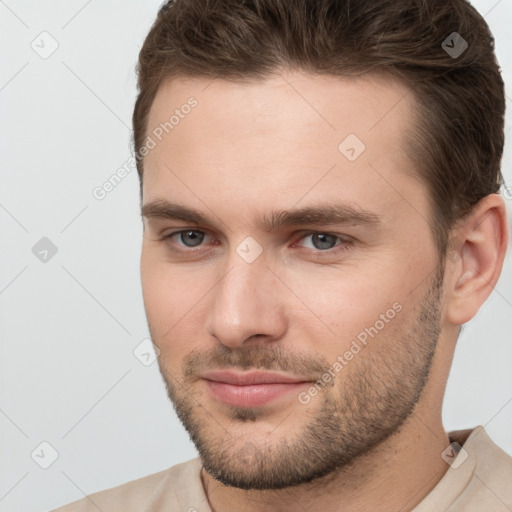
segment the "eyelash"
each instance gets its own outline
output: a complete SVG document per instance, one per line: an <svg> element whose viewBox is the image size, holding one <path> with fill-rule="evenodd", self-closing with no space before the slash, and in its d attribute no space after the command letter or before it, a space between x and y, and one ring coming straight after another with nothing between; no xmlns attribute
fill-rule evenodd
<svg viewBox="0 0 512 512"><path fill-rule="evenodd" d="M350 249L354 245L354 241L347 238L345 239L333 233L321 231L307 231L297 240L300 241L309 236L315 235L316 234L331 235L341 242L340 244L336 245L332 248L326 250L302 248L306 250L309 254L322 257L324 255L333 256ZM159 240L164 241L170 241L173 236L192 231L198 233L202 233L208 236L208 233L204 231L193 229L184 229L186 230L181 230L170 233L164 236ZM200 253L206 251L202 246L198 246L198 248L190 247L187 249L179 249L173 246L174 251L182 253ZM178 246L182 248L187 246Z"/></svg>

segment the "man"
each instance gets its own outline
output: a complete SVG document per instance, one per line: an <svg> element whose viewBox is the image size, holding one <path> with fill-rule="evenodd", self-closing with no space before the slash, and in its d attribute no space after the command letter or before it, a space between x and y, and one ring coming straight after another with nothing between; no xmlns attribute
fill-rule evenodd
<svg viewBox="0 0 512 512"><path fill-rule="evenodd" d="M58 511L217 511L512 511L512 459L489 438L483 426L446 433L441 417L443 395L461 325L473 318L499 279L508 243L506 208L500 194L504 112L504 89L487 24L466 1L416 0L177 0L162 7L139 55L139 94L133 115L135 152L139 169L144 230L141 264L144 303L153 342L160 352L159 367L175 409L198 449L199 457L164 471L87 497Z"/></svg>

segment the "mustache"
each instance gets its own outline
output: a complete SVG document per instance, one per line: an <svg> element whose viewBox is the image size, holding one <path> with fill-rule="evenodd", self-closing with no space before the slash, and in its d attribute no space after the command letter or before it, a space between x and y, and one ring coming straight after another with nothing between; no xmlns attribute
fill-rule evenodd
<svg viewBox="0 0 512 512"><path fill-rule="evenodd" d="M191 379L203 372L216 369L231 369L235 368L245 370L250 368L255 369L282 372L290 372L298 376L303 376L314 381L320 378L330 366L328 361L321 356L294 352L288 352L279 347L253 346L233 349L223 345L218 345L212 349L204 350L194 349L183 360L183 371L185 379Z"/></svg>

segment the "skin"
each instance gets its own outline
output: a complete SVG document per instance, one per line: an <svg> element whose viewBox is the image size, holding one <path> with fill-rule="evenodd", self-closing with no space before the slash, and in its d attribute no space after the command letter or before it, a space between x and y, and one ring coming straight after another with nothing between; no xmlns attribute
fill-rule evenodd
<svg viewBox="0 0 512 512"><path fill-rule="evenodd" d="M473 214L453 231L451 255L441 267L428 220L431 214L426 187L410 172L414 167L401 144L414 122L414 97L404 85L379 75L350 79L316 76L300 72L284 71L264 80L242 83L220 80L176 78L162 83L150 112L148 134L193 95L199 103L144 157L143 207L159 199L192 208L213 219L208 224L144 215L141 275L146 314L153 342L160 349L159 366L173 404L203 458L202 483L213 511L243 510L256 511L412 510L432 489L449 468L440 455L450 442L440 419L443 397L460 325L473 318L499 278L508 242L505 204L497 193L486 197L475 207ZM373 325L397 302L402 308L306 405L293 392L261 407L230 407L210 396L200 372L217 369L267 369L314 382L347 351L360 332ZM261 223L275 210L291 210L323 203L349 203L380 217L378 227L352 223L312 225L305 223L266 230ZM337 148L348 134L357 134L367 149L352 163ZM250 264L236 250L248 235L257 241L263 252ZM326 248L311 233L334 235L320 240L333 242ZM192 237L181 238L179 231L194 231ZM189 245L203 234L198 247Z"/></svg>

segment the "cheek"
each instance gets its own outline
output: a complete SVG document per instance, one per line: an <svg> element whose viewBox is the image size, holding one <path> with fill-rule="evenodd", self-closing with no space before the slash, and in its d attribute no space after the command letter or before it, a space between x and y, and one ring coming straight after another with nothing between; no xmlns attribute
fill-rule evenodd
<svg viewBox="0 0 512 512"><path fill-rule="evenodd" d="M399 278L389 272L385 272L382 263L378 265L365 265L335 268L331 267L313 272L304 272L299 275L290 275L287 282L300 300L309 311L309 317L313 313L325 323L338 332L342 332L351 327L358 327L369 322L392 306L402 295ZM396 268L387 270L396 273Z"/></svg>
<svg viewBox="0 0 512 512"><path fill-rule="evenodd" d="M156 334L161 335L162 327L162 323L166 317L171 320L168 316L171 312L175 310L175 295L170 293L172 289L169 281L162 272L158 264L147 257L143 256L141 262L141 278L142 290L146 315L152 329L156 330Z"/></svg>
<svg viewBox="0 0 512 512"><path fill-rule="evenodd" d="M145 311L153 341L159 348L162 354L170 364L190 351L201 338L201 329L205 322L200 317L204 314L204 296L207 290L201 285L202 281L197 277L192 277L182 270L178 270L167 264L143 256L141 263L141 280Z"/></svg>
<svg viewBox="0 0 512 512"><path fill-rule="evenodd" d="M306 344L303 349L317 351L333 364L338 356L347 353L347 360L369 357L375 348L392 343L401 336L406 316L406 305L416 298L408 294L412 286L413 275L404 269L380 259L378 263L364 265L364 272L362 266L354 266L337 269L327 268L323 272L304 273L289 280L290 286L306 307L296 311L290 321L295 324L294 329Z"/></svg>
<svg viewBox="0 0 512 512"><path fill-rule="evenodd" d="M147 315L154 325L163 323L171 327L177 320L188 302L192 289L191 284L198 284L193 281L184 277L186 273L165 261L156 249L143 247L140 270L143 296Z"/></svg>

